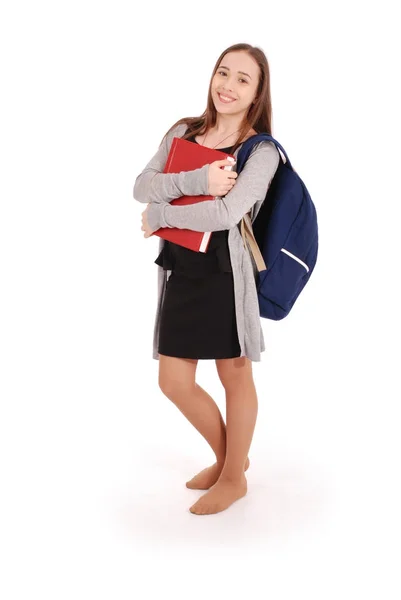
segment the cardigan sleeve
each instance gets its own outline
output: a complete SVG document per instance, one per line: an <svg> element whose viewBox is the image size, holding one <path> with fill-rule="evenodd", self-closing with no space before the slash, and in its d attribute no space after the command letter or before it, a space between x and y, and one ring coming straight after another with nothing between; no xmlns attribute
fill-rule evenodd
<svg viewBox="0 0 401 600"><path fill-rule="evenodd" d="M257 201L264 199L271 181L277 169L279 162L279 152L272 141L262 141L255 145L242 170L236 179L234 187L223 197L217 197L213 200L206 200L195 204L182 206L173 206L166 202L158 204L150 204L147 211L147 221L153 232L162 227L173 227L198 231L213 231L226 230L235 226Z"/></svg>
<svg viewBox="0 0 401 600"><path fill-rule="evenodd" d="M179 173L163 173L172 142L174 136L180 137L179 133L183 125L178 125L166 136L156 153L137 177L134 184L133 193L133 198L142 203L154 203L169 202L174 199L186 195L208 195L208 175L209 165L205 164L200 168L188 171L183 171Z"/></svg>

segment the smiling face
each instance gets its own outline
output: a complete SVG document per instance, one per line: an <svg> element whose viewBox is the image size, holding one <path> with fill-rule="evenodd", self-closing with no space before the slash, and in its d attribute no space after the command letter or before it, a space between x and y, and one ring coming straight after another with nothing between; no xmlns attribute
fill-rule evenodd
<svg viewBox="0 0 401 600"><path fill-rule="evenodd" d="M255 60L247 53L242 51L228 52L221 61L212 80L211 87L212 98L216 109L219 113L241 116L247 113L249 108L255 99L259 81L259 67Z"/></svg>

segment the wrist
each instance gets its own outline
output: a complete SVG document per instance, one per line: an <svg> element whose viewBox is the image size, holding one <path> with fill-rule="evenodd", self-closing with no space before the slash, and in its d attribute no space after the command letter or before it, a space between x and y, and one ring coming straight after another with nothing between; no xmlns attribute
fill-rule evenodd
<svg viewBox="0 0 401 600"><path fill-rule="evenodd" d="M149 205L147 212L147 218L148 224L150 228L153 232L156 231L162 227L168 227L169 225L165 222L164 211L169 204L168 202L164 202L158 203L154 202Z"/></svg>

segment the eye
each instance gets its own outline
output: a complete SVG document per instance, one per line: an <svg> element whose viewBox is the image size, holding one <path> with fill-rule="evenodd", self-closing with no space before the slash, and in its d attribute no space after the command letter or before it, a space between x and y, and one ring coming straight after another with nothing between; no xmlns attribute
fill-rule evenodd
<svg viewBox="0 0 401 600"><path fill-rule="evenodd" d="M216 73L226 75L226 72L224 71L219 71ZM240 78L240 81L243 81L244 83L248 83L247 80L246 80L242 78Z"/></svg>

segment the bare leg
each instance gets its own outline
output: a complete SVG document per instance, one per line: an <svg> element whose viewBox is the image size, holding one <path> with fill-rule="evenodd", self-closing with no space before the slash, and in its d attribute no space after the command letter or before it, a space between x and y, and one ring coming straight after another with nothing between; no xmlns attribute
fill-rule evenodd
<svg viewBox="0 0 401 600"><path fill-rule="evenodd" d="M224 465L224 459L223 462L216 462L211 466L206 468L201 471L190 480L186 482L186 486L191 489L195 489L206 490L215 484L219 478ZM244 471L248 470L250 463L249 458L247 458L245 464Z"/></svg>
<svg viewBox="0 0 401 600"><path fill-rule="evenodd" d="M164 394L169 398L208 442L216 456L216 462L210 467L203 470L185 484L192 489L208 489L217 481L224 466L226 449L226 427L219 408L213 399L195 380L198 359L185 359L167 356L159 354L159 385ZM249 467L249 460L247 460L245 467Z"/></svg>
<svg viewBox="0 0 401 600"><path fill-rule="evenodd" d="M159 386L163 392L177 407L207 441L215 454L217 463L221 465L217 479L225 459L226 434L224 421L219 409L213 399L196 383L195 378L198 359L186 359L167 356L159 354Z"/></svg>
<svg viewBox="0 0 401 600"><path fill-rule="evenodd" d="M219 416L221 428L221 448L224 448L224 453L219 456L216 453L216 462L212 465L202 470L190 480L186 482L186 486L191 489L196 489L207 490L216 483L220 476L226 460L226 426L222 416L215 402L207 392L197 384L196 384L199 389L199 392L202 392L206 400L214 405ZM249 468L250 462L248 456L246 459L243 471L245 471Z"/></svg>
<svg viewBox="0 0 401 600"><path fill-rule="evenodd" d="M227 413L226 440L226 459L219 478L209 491L200 498L189 510L196 514L212 514L226 509L235 501L247 494L247 482L244 472L245 464L253 436L258 410L258 401L252 373L252 363L246 356L233 359L223 359L216 362L220 378L226 391Z"/></svg>

